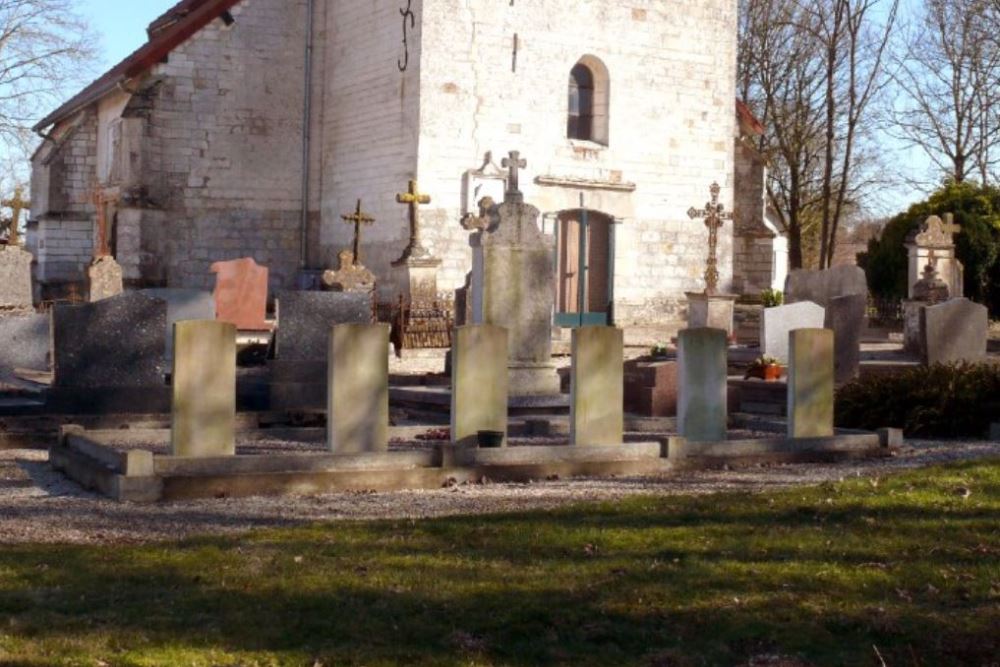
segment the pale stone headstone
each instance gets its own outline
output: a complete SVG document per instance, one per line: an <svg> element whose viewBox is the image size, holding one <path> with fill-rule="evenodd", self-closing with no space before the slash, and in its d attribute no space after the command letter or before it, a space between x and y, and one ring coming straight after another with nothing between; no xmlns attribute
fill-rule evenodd
<svg viewBox="0 0 1000 667"><path fill-rule="evenodd" d="M174 324L174 353L172 380L172 410L171 455L184 457L210 457L231 456L235 454L236 374L236 327L229 323L208 321L181 321Z"/></svg>
<svg viewBox="0 0 1000 667"><path fill-rule="evenodd" d="M760 333L761 350L763 355L774 357L784 364L788 364L789 356L789 334L792 330L807 328L822 328L825 322L826 310L817 304L809 301L801 302L764 309L761 320Z"/></svg>
<svg viewBox="0 0 1000 667"><path fill-rule="evenodd" d="M460 444L476 444L478 431L508 432L508 390L507 355L508 337L505 329L490 325L470 325L456 328L452 357L451 436L454 442Z"/></svg>
<svg viewBox="0 0 1000 667"><path fill-rule="evenodd" d="M571 445L582 446L605 446L621 444L624 440L624 338L622 329L605 326L586 326L572 330L572 362L570 434Z"/></svg>
<svg viewBox="0 0 1000 667"><path fill-rule="evenodd" d="M258 265L251 257L236 260L217 262L211 266L211 271L217 275L214 295L216 311L216 319L234 324L239 330L252 331L267 330L266 313L269 269Z"/></svg>
<svg viewBox="0 0 1000 667"><path fill-rule="evenodd" d="M788 395L787 402L788 424L788 438L805 438L828 437L834 435L834 331L827 329L801 329L790 333L790 362L788 374Z"/></svg>
<svg viewBox="0 0 1000 667"><path fill-rule="evenodd" d="M537 208L524 202L520 193L508 193L506 201L488 212L492 224L471 239L475 255L472 287L473 321L507 328L509 335L509 351L510 393L514 396L552 395L560 393L560 381L551 357L555 270L554 242L541 232L537 223L540 213Z"/></svg>
<svg viewBox="0 0 1000 667"><path fill-rule="evenodd" d="M29 313L33 311L31 267L33 259L30 253L18 247L5 245L0 245L0 315L8 313Z"/></svg>
<svg viewBox="0 0 1000 667"><path fill-rule="evenodd" d="M726 439L727 427L727 372L728 368L727 349L728 342L726 332L720 329L703 328L681 330L678 339L679 389L678 396L678 431L681 436L691 441L720 441Z"/></svg>
<svg viewBox="0 0 1000 667"><path fill-rule="evenodd" d="M861 339L866 325L868 300L866 295L856 294L832 298L827 307L824 326L834 332L835 348L834 360L835 368L835 381L839 385L849 382L858 376L860 368L860 353Z"/></svg>
<svg viewBox="0 0 1000 667"><path fill-rule="evenodd" d="M819 271L809 270L796 270L791 272L786 280L785 291L785 303L789 304L804 301L811 301L826 308L832 298L856 294L868 295L867 282L865 272L858 266L841 266Z"/></svg>
<svg viewBox="0 0 1000 667"><path fill-rule="evenodd" d="M978 363L986 360L988 331L988 308L964 298L958 298L922 309L922 330L924 340L924 360L926 364L964 362Z"/></svg>
<svg viewBox="0 0 1000 667"><path fill-rule="evenodd" d="M94 260L89 266L87 270L89 289L89 301L92 303L104 300L119 295L124 291L123 282L123 269L112 256L102 256Z"/></svg>
<svg viewBox="0 0 1000 667"><path fill-rule="evenodd" d="M329 339L328 374L328 447L334 454L357 454L383 452L388 449L389 407L388 375L389 327L385 325L347 324L333 327Z"/></svg>
<svg viewBox="0 0 1000 667"><path fill-rule="evenodd" d="M215 304L212 294L203 290L158 288L141 290L140 293L162 300L167 303L166 357L169 362L173 357L173 325L178 322L192 320L213 320L215 316Z"/></svg>

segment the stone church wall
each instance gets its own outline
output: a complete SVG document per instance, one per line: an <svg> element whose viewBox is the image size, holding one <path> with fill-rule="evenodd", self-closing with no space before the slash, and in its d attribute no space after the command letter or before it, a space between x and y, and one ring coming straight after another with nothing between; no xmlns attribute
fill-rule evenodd
<svg viewBox="0 0 1000 667"><path fill-rule="evenodd" d="M215 282L209 268L213 261L249 256L270 268L272 287L291 287L299 270L300 251L305 0L248 0L233 7L234 25L228 26L218 19L171 53L168 62L157 66L150 76L161 79L147 122L144 180L151 200L165 209L165 229L143 230L145 272L172 286L209 287ZM148 216L151 225L162 226L160 216Z"/></svg>

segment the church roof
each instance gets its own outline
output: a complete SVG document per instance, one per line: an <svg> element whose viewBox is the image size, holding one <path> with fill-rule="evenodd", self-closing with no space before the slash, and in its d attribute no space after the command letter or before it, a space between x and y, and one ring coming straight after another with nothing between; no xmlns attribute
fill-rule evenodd
<svg viewBox="0 0 1000 667"><path fill-rule="evenodd" d="M757 119L746 103L739 99L736 99L736 109L739 125L741 130L744 135L757 136L763 135L765 131L763 124Z"/></svg>
<svg viewBox="0 0 1000 667"><path fill-rule="evenodd" d="M45 129L97 101L126 81L144 73L167 57L170 53L211 22L240 2L240 0L183 0L154 21L149 27L147 43L142 46L34 126L36 132Z"/></svg>

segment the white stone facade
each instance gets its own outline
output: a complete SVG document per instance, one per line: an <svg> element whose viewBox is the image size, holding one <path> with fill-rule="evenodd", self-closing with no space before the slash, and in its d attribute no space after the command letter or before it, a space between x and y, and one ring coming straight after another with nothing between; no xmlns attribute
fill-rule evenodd
<svg viewBox="0 0 1000 667"><path fill-rule="evenodd" d="M510 3L487 0L412 0L413 29L407 24L407 52L403 49L404 0L315 0L311 88L313 109L307 129L303 128L308 0L241 0L230 10L235 23L213 20L125 89L134 93L125 105L105 99L99 110L121 109L95 128L88 169L117 198L119 259L130 278L139 283L203 287L211 284L210 262L248 255L270 267L274 287L292 287L303 262L315 270L334 266L337 251L349 245L352 228L339 219L360 199L379 222L365 230L364 261L380 278L384 299L394 295L388 265L401 254L409 236L406 208L394 201L412 177L433 200L422 214L425 243L443 262L438 285L445 295L462 285L471 266L470 234L459 224L477 199L469 183L498 195L503 186L497 166L509 150L519 150L528 161L520 186L550 226L560 212L579 208L582 193L587 210L616 219L614 274L615 313L619 324L682 322L685 291L702 289L708 233L701 221L688 219L687 210L706 202L712 181L721 183L723 203L731 209L734 187L736 0L633 0L542 0ZM607 144L567 139L569 71L583 58L605 70ZM719 242L723 289L733 287L733 229L727 224ZM303 129L310 134L308 222L303 257ZM32 210L42 239L65 212L46 203ZM487 178L470 180L469 173L482 167L488 152L494 157ZM36 188L49 177L36 161Z"/></svg>

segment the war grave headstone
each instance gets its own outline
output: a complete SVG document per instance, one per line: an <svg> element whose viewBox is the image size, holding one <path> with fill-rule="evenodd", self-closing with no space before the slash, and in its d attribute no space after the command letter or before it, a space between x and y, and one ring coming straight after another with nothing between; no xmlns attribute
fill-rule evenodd
<svg viewBox="0 0 1000 667"><path fill-rule="evenodd" d="M389 414L388 366L389 326L376 324L344 324L333 327L329 340L327 423L328 447L334 454L358 454L388 451Z"/></svg>
<svg viewBox="0 0 1000 667"><path fill-rule="evenodd" d="M812 270L797 270L790 273L786 281L784 298L787 305L804 301L811 301L825 308L829 305L830 300L837 297L859 294L868 296L866 273L858 266L841 266L818 271Z"/></svg>
<svg viewBox="0 0 1000 667"><path fill-rule="evenodd" d="M727 408L727 354L728 338L726 332L720 329L702 328L681 330L678 339L679 380L678 425L679 435L690 441L720 441L726 439L728 413Z"/></svg>
<svg viewBox="0 0 1000 667"><path fill-rule="evenodd" d="M621 329L605 326L586 326L572 330L572 364L570 430L570 444L576 446L609 446L622 444L624 437L624 333Z"/></svg>
<svg viewBox="0 0 1000 667"><path fill-rule="evenodd" d="M233 324L241 331L263 331L268 329L266 318L269 269L258 265L251 257L236 260L217 262L211 266L211 271L216 274L216 286L214 292L216 315L215 319Z"/></svg>
<svg viewBox="0 0 1000 667"><path fill-rule="evenodd" d="M988 308L964 298L956 298L943 303L927 307L922 310L922 323L924 362L929 365L939 363L970 362L975 363L985 361L987 352L988 326Z"/></svg>
<svg viewBox="0 0 1000 667"><path fill-rule="evenodd" d="M277 327L275 338L275 359L269 362L271 377L270 392L272 409L323 409L326 404L326 361L331 327L340 324L368 324L373 320L371 296L363 292L286 291L279 294L276 301Z"/></svg>
<svg viewBox="0 0 1000 667"><path fill-rule="evenodd" d="M208 321L181 321L174 324L174 351L172 382L172 408L171 455L183 457L214 457L235 455L236 383L236 328L231 323Z"/></svg>
<svg viewBox="0 0 1000 667"><path fill-rule="evenodd" d="M828 437L834 435L834 332L828 329L800 329L790 333L790 363L788 377L788 438L811 438Z"/></svg>
<svg viewBox="0 0 1000 667"><path fill-rule="evenodd" d="M477 443L479 431L491 431L505 434L504 441L505 445L508 422L508 389L507 356L508 334L503 328L490 325L468 325L456 329L452 358L451 427L451 440L458 444L469 445Z"/></svg>
<svg viewBox="0 0 1000 667"><path fill-rule="evenodd" d="M860 370L860 355L861 339L867 323L867 295L854 294L832 298L827 307L824 327L834 332L834 351L835 381L838 386L857 378Z"/></svg>
<svg viewBox="0 0 1000 667"><path fill-rule="evenodd" d="M191 320L215 320L215 302L211 293L203 290L158 288L141 290L140 293L164 301L167 305L166 342L166 359L168 363L173 359L174 323Z"/></svg>
<svg viewBox="0 0 1000 667"><path fill-rule="evenodd" d="M104 300L119 295L124 291L123 282L123 269L114 258L108 255L98 257L88 266L87 271L89 290L89 301L92 303Z"/></svg>
<svg viewBox="0 0 1000 667"><path fill-rule="evenodd" d="M527 165L515 150L503 163L510 171L504 202L488 211L489 224L472 238L471 244L476 256L473 273L473 319L475 323L491 324L507 329L509 334L509 351L510 395L519 397L560 395L560 379L552 359L552 315L555 297L553 289L555 270L554 242L542 233L538 225L540 210L524 201L524 196L519 189L519 170Z"/></svg>
<svg viewBox="0 0 1000 667"><path fill-rule="evenodd" d="M131 413L168 412L170 405L170 392L165 383L165 366L167 302L133 291L94 303L79 305L57 305L53 311L53 358L54 382L49 397L50 410L73 413L97 411Z"/></svg>
<svg viewBox="0 0 1000 667"><path fill-rule="evenodd" d="M761 330L760 337L762 354L777 359L783 364L787 364L789 359L789 333L795 329L821 328L825 325L826 309L818 304L808 301L801 302L764 309L761 321Z"/></svg>

